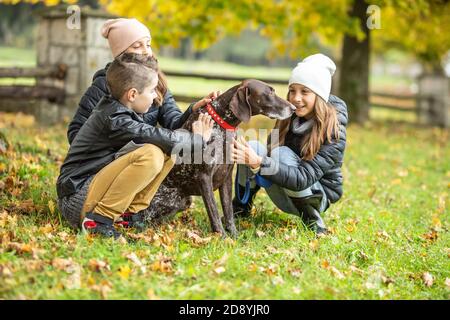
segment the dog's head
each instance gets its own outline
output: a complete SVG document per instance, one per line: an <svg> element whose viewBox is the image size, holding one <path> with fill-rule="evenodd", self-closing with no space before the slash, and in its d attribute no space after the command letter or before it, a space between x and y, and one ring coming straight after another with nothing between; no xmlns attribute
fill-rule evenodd
<svg viewBox="0 0 450 320"><path fill-rule="evenodd" d="M275 90L270 86L262 81L251 79L245 80L239 85L229 90L235 91L230 101L230 109L237 118L244 122L248 122L252 116L262 114L271 118L272 119L285 119L291 116L295 110L294 106L286 100L279 97L275 94Z"/></svg>

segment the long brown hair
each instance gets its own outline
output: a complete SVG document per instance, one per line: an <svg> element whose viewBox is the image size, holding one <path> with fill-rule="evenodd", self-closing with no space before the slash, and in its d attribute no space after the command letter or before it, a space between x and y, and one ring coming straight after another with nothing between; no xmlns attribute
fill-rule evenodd
<svg viewBox="0 0 450 320"><path fill-rule="evenodd" d="M158 81L156 89L155 89L157 96L154 100L158 106L161 106L164 101L164 97L168 89L167 79L165 75L161 70L159 67L158 60L154 53L153 54L151 58L152 59L153 59L155 63L158 76Z"/></svg>
<svg viewBox="0 0 450 320"><path fill-rule="evenodd" d="M337 118L337 111L332 105L324 101L320 96L316 96L316 98L313 110L313 118L314 122L312 128L305 136L299 146L303 160L312 160L319 150L323 143L327 141L331 143L333 139L339 139L339 122ZM269 150L273 150L276 146L284 145L286 135L290 128L291 118L281 120L277 120L273 129L279 129L279 137L278 141L269 141ZM288 101L289 99L289 93L288 95Z"/></svg>

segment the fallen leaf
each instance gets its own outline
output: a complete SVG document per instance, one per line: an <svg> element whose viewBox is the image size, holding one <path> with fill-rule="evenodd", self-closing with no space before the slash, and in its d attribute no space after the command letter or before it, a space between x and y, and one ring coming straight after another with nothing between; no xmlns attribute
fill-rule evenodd
<svg viewBox="0 0 450 320"><path fill-rule="evenodd" d="M147 298L150 300L159 300L161 299L157 296L152 288L149 288L147 291Z"/></svg>
<svg viewBox="0 0 450 320"><path fill-rule="evenodd" d="M219 275L220 274L224 272L225 272L225 268L221 266L222 267L218 267L214 269L214 272Z"/></svg>
<svg viewBox="0 0 450 320"><path fill-rule="evenodd" d="M93 271L99 272L104 269L109 270L110 270L110 267L107 262L101 260L95 259L91 259L88 263L88 267Z"/></svg>
<svg viewBox="0 0 450 320"><path fill-rule="evenodd" d="M53 231L53 226L51 224L47 224L44 226L39 228L39 230L40 232L45 234L50 233Z"/></svg>
<svg viewBox="0 0 450 320"><path fill-rule="evenodd" d="M151 270L154 271L166 273L171 273L173 272L172 263L172 258L163 256L161 256L157 258L159 259L155 261L154 261L150 267Z"/></svg>
<svg viewBox="0 0 450 320"><path fill-rule="evenodd" d="M309 241L309 246L311 250L316 251L317 251L319 246L319 242L318 239L316 239L312 240L310 243Z"/></svg>
<svg viewBox="0 0 450 320"><path fill-rule="evenodd" d="M344 279L345 277L342 273L342 272L338 270L338 269L333 266L331 266L328 268L336 278L340 279Z"/></svg>
<svg viewBox="0 0 450 320"><path fill-rule="evenodd" d="M428 232L420 236L422 237L422 238L431 242L432 242L438 239L438 232L435 230L433 229Z"/></svg>
<svg viewBox="0 0 450 320"><path fill-rule="evenodd" d="M54 204L53 200L49 200L47 205L51 214L53 215L55 211L55 202Z"/></svg>
<svg viewBox="0 0 450 320"><path fill-rule="evenodd" d="M211 241L212 237L208 237L204 238L201 237L193 231L187 230L187 236L194 244L199 245L203 245L208 243Z"/></svg>
<svg viewBox="0 0 450 320"><path fill-rule="evenodd" d="M136 266L140 268L141 271L144 275L146 272L146 268L144 264L142 262L137 256L134 252L127 255L126 254L126 258L127 258L133 262Z"/></svg>
<svg viewBox="0 0 450 320"><path fill-rule="evenodd" d="M131 269L127 266L123 266L119 268L118 274L122 279L127 280L129 278L131 271Z"/></svg>
<svg viewBox="0 0 450 320"><path fill-rule="evenodd" d="M120 236L119 237L116 241L118 243L122 245L126 245L128 243L126 239L124 238L126 237Z"/></svg>
<svg viewBox="0 0 450 320"><path fill-rule="evenodd" d="M27 253L31 253L33 252L33 248L29 244L25 244L14 242L10 242L7 247L7 250L10 251L15 251L19 254Z"/></svg>
<svg viewBox="0 0 450 320"><path fill-rule="evenodd" d="M351 272L356 273L360 275L363 275L364 271L363 273L363 270L360 269L353 265L351 265L349 269L350 269Z"/></svg>
<svg viewBox="0 0 450 320"><path fill-rule="evenodd" d="M381 238L383 240L389 240L390 238L390 236L386 231L382 230L380 231L378 231L377 234L378 238Z"/></svg>
<svg viewBox="0 0 450 320"><path fill-rule="evenodd" d="M95 291L99 292L102 299L105 300L108 298L108 293L112 290L112 286L110 282L105 280L100 283L101 284L91 286L91 289Z"/></svg>
<svg viewBox="0 0 450 320"><path fill-rule="evenodd" d="M445 284L448 290L449 288L450 290L450 278L446 278L445 283Z"/></svg>
<svg viewBox="0 0 450 320"><path fill-rule="evenodd" d="M224 253L224 255L219 259L214 262L214 266L224 266L226 263L229 257L229 254L228 253Z"/></svg>
<svg viewBox="0 0 450 320"><path fill-rule="evenodd" d="M51 263L53 267L60 270L67 271L74 263L72 259L59 258L57 257L53 259Z"/></svg>
<svg viewBox="0 0 450 320"><path fill-rule="evenodd" d="M12 277L13 274L11 270L5 265L0 265L0 276L3 277Z"/></svg>
<svg viewBox="0 0 450 320"><path fill-rule="evenodd" d="M322 268L327 269L330 265L328 261L326 260L322 260L321 265Z"/></svg>
<svg viewBox="0 0 450 320"><path fill-rule="evenodd" d="M300 294L301 292L301 290L297 287L293 287L292 290L293 293L296 294Z"/></svg>
<svg viewBox="0 0 450 320"><path fill-rule="evenodd" d="M284 280L281 276L276 276L271 279L273 284L276 285L280 285L284 284L285 281Z"/></svg>
<svg viewBox="0 0 450 320"><path fill-rule="evenodd" d="M294 269L289 270L290 274L294 277L299 278L302 272L302 270L298 268Z"/></svg>
<svg viewBox="0 0 450 320"><path fill-rule="evenodd" d="M81 288L81 266L75 263L70 266L66 268L66 272L71 273L70 276L63 280L63 282L64 286L68 289L77 289Z"/></svg>
<svg viewBox="0 0 450 320"><path fill-rule="evenodd" d="M256 272L258 269L258 265L257 267L256 263L252 262L248 267L248 270L251 272Z"/></svg>
<svg viewBox="0 0 450 320"><path fill-rule="evenodd" d="M269 275L274 275L278 272L279 266L276 264L271 264L265 269L265 273Z"/></svg>
<svg viewBox="0 0 450 320"><path fill-rule="evenodd" d="M258 230L256 230L256 235L260 238L264 237L266 235L265 232Z"/></svg>
<svg viewBox="0 0 450 320"><path fill-rule="evenodd" d="M426 273L423 273L422 278L424 282L424 283L427 287L431 287L432 286L434 281L434 277L428 272L424 272Z"/></svg>

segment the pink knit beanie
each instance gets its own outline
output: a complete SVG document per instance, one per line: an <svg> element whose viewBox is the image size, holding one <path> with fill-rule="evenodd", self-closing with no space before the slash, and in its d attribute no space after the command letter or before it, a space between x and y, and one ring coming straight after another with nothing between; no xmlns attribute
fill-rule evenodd
<svg viewBox="0 0 450 320"><path fill-rule="evenodd" d="M108 39L109 45L111 50L114 57L116 57L123 52L136 41L141 39L147 37L151 38L150 32L148 28L143 24L135 19L131 19L119 18L117 19L110 19L106 21L102 27L101 32L102 36Z"/></svg>

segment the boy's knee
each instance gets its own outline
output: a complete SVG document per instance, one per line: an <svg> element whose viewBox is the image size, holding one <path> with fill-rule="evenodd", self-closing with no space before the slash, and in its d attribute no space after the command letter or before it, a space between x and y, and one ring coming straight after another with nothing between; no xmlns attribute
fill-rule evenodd
<svg viewBox="0 0 450 320"><path fill-rule="evenodd" d="M165 156L163 151L158 146L151 144L145 144L145 145L136 150L138 151L138 156L141 161L143 161L145 167L147 167L157 171L161 171L163 167L165 159Z"/></svg>

